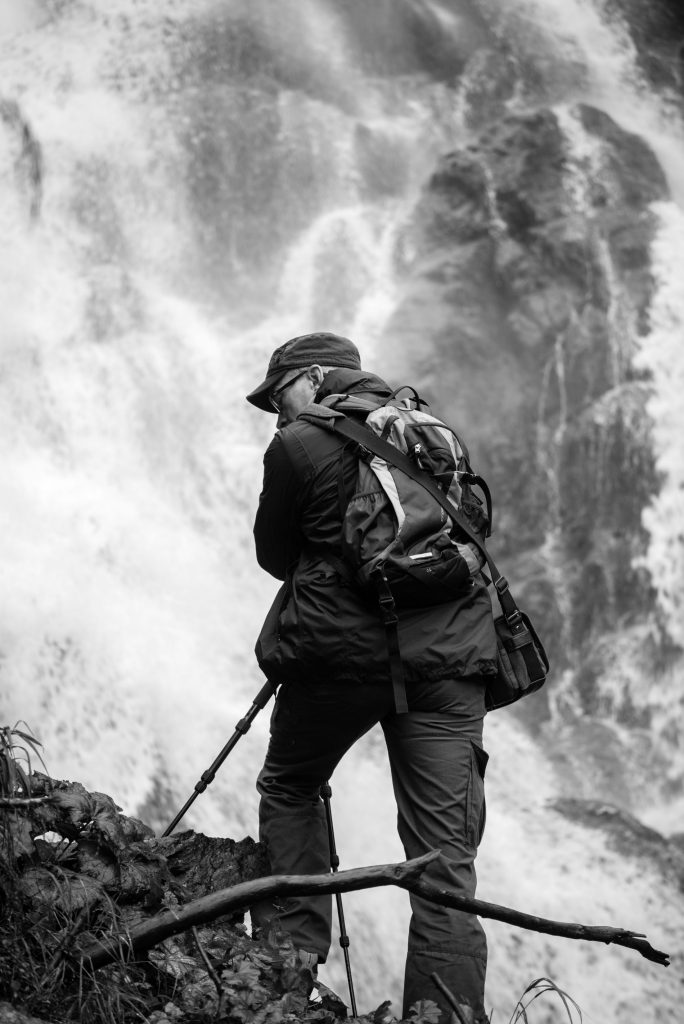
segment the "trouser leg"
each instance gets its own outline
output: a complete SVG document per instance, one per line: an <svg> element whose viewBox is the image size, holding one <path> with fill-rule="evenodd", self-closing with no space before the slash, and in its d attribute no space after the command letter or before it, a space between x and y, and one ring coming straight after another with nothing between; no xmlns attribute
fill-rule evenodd
<svg viewBox="0 0 684 1024"><path fill-rule="evenodd" d="M409 688L409 715L391 715L382 722L387 744L398 811L398 829L408 859L438 848L442 855L425 873L424 879L461 895L474 896L476 885L474 861L484 825L484 769L487 757L482 748L482 725L484 714L484 688L480 681L452 680ZM434 999L450 1020L451 1008L429 977L434 971L459 1000L470 1004L477 1014L484 1014L483 1002L487 952L485 935L477 918L411 895L412 916L410 925L404 991L404 1017L417 999Z"/></svg>
<svg viewBox="0 0 684 1024"><path fill-rule="evenodd" d="M320 798L320 789L349 747L386 713L391 703L391 689L388 684L355 686L350 684L288 682L278 693L271 721L271 737L264 765L256 784L260 795L260 840L265 844L273 874L324 874L330 871L330 853L324 807ZM296 947L317 954L322 963L326 960L331 938L331 897L295 897L283 900L279 908L271 911L271 919L291 935ZM262 930L266 922L262 907L259 915Z"/></svg>

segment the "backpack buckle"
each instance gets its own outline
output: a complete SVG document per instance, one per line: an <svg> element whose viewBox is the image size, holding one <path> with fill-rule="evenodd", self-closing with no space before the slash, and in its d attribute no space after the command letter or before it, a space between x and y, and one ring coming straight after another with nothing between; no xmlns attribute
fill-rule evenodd
<svg viewBox="0 0 684 1024"><path fill-rule="evenodd" d="M399 622L394 605L395 605L394 599L391 599L391 603L382 598L379 598L381 616L385 627L395 626Z"/></svg>
<svg viewBox="0 0 684 1024"><path fill-rule="evenodd" d="M374 582L377 590L379 603L385 622L394 622L398 621L395 611L395 600L390 587L382 564L377 564L370 575Z"/></svg>
<svg viewBox="0 0 684 1024"><path fill-rule="evenodd" d="M494 581L494 585L500 596L509 589L509 585L507 580L504 576L500 576Z"/></svg>
<svg viewBox="0 0 684 1024"><path fill-rule="evenodd" d="M512 632L518 632L522 628L524 628L524 622L520 611L516 607L515 611L510 614L505 615L505 618Z"/></svg>

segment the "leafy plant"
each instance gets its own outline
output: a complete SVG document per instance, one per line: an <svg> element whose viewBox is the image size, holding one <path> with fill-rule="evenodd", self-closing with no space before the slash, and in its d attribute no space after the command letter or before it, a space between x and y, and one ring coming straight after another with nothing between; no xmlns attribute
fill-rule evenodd
<svg viewBox="0 0 684 1024"><path fill-rule="evenodd" d="M2 802L31 797L32 756L39 761L42 768L46 770L39 749L42 745L31 732L25 721L18 721L14 727L4 726L0 727L0 798Z"/></svg>
<svg viewBox="0 0 684 1024"><path fill-rule="evenodd" d="M437 1024L444 1016L435 1002L431 1000L428 999L424 1000L420 1000L411 1006L409 1010L409 1018L410 1024Z"/></svg>

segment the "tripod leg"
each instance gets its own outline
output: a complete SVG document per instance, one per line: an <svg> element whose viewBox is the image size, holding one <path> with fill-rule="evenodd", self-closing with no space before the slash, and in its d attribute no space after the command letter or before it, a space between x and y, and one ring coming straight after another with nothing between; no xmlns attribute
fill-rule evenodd
<svg viewBox="0 0 684 1024"><path fill-rule="evenodd" d="M341 893L336 893L336 902L340 932L339 942L343 952L347 977L352 1014L353 1018L358 1016L354 990L349 951L350 941L346 928ZM332 789L327 781L321 788L320 793L324 804L329 840L331 869L333 873L337 872L339 865L339 857L337 853L333 825L330 800L332 795Z"/></svg>

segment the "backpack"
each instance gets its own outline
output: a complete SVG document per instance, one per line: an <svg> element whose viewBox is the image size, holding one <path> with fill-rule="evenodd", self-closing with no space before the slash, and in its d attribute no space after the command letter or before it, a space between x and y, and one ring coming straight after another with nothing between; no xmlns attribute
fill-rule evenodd
<svg viewBox="0 0 684 1024"><path fill-rule="evenodd" d="M353 395L332 395L300 414L300 418L340 434L355 445L359 461L353 493L345 498L342 528L342 569L362 591L376 594L386 629L397 711L405 709L406 703L397 634L396 608L426 607L454 600L466 594L486 562L482 547L491 530L492 514L490 492L484 480L472 472L466 446L450 426L421 408L424 404L413 389L414 400L391 397L384 405ZM435 482L449 505L459 511L473 536L471 540L439 502L429 499L422 484L363 444L372 444L367 431L411 461L412 465ZM475 485L484 493L484 503L474 491Z"/></svg>
<svg viewBox="0 0 684 1024"><path fill-rule="evenodd" d="M420 607L443 603L462 595L485 564L483 554L458 528L439 504L426 498L425 490L420 484L364 446L363 442L356 444L359 461L356 482L343 514L342 545L344 561L352 571L356 584L365 590L375 589L385 577L397 607ZM491 499L486 483L471 470L467 448L455 432L443 422L420 408L424 404L414 392L415 409L408 398L382 405L355 396L333 395L306 411L305 417L322 425L321 419L340 423L339 413L364 414L365 428L412 459L417 467L432 477L448 499L465 516L472 531L483 541L491 532ZM484 492L486 505L473 491L475 484Z"/></svg>

